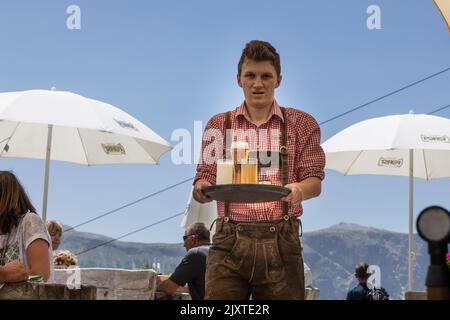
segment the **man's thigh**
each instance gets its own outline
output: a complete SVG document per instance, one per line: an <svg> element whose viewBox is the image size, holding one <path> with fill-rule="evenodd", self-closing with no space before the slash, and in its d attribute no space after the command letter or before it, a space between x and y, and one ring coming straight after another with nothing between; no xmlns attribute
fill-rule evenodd
<svg viewBox="0 0 450 320"><path fill-rule="evenodd" d="M303 263L301 258L299 257L297 262L293 261L284 264L285 272L284 278L277 282L269 282L262 284L256 285L251 288L252 299L257 300L304 300L305 291L303 271Z"/></svg>
<svg viewBox="0 0 450 320"><path fill-rule="evenodd" d="M283 270L282 277L275 280L266 276L265 281L260 281L252 286L252 297L256 300L273 299L294 300L303 300L305 291L303 259L301 254L302 250L301 244L298 236L298 232L295 225L291 225L286 223L278 234L276 246L278 250L279 256ZM265 266L265 270L259 270L261 276L272 274L274 270L269 270L268 266L273 265L267 260L270 255L266 254L257 256L259 257L258 265Z"/></svg>
<svg viewBox="0 0 450 320"><path fill-rule="evenodd" d="M242 278L240 275L223 264L223 258L221 253L219 252L210 251L208 257L205 279L205 300L247 300L250 294L248 281Z"/></svg>

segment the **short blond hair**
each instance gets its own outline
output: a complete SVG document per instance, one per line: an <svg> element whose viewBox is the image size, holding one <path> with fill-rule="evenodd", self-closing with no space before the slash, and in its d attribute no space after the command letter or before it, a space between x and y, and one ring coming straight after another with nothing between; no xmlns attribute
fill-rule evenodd
<svg viewBox="0 0 450 320"><path fill-rule="evenodd" d="M58 233L61 235L62 235L62 227L60 223L54 220L48 220L47 222L46 220L46 225L47 229L51 236L52 235Z"/></svg>

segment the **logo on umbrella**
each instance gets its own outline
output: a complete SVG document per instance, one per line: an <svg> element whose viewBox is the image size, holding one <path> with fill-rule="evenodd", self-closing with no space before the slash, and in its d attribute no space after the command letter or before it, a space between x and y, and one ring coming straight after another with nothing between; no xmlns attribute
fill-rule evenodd
<svg viewBox="0 0 450 320"><path fill-rule="evenodd" d="M444 135L445 136L433 135L421 135L421 140L426 143L431 142L437 142L446 143L450 143L450 139L448 136Z"/></svg>
<svg viewBox="0 0 450 320"><path fill-rule="evenodd" d="M127 129L131 129L135 131L139 131L132 123L123 121L121 120L114 119L121 127Z"/></svg>
<svg viewBox="0 0 450 320"><path fill-rule="evenodd" d="M124 147L119 143L120 144L115 144L111 143L109 144L101 144L102 147L105 153L109 155L122 155L126 154Z"/></svg>
<svg viewBox="0 0 450 320"><path fill-rule="evenodd" d="M401 158L385 158L381 157L378 161L378 166L383 167L394 168L398 168L402 167L403 163L403 159Z"/></svg>

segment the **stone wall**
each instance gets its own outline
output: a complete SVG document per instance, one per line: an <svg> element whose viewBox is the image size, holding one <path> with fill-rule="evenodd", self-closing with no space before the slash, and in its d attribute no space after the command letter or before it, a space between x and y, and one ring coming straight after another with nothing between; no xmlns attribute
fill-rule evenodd
<svg viewBox="0 0 450 320"><path fill-rule="evenodd" d="M306 287L305 290L305 300L319 300L320 294L320 289L318 288L310 287Z"/></svg>
<svg viewBox="0 0 450 320"><path fill-rule="evenodd" d="M79 289L69 289L66 285L58 284L32 283L26 282L22 282L18 283L6 283L0 290L0 300L96 300L96 288L92 286L86 286L82 285Z"/></svg>
<svg viewBox="0 0 450 320"><path fill-rule="evenodd" d="M38 284L23 282L25 283L5 284L0 290L0 299L14 299L55 300L65 300L69 299L74 300L116 300L120 299L125 300L152 300L155 298L157 273L153 270L133 270L101 268L78 268L74 269L55 269L55 284ZM315 300L319 298L320 290L312 287L306 287L306 300ZM186 297L181 295L172 297L172 299L186 299L187 293Z"/></svg>
<svg viewBox="0 0 450 320"><path fill-rule="evenodd" d="M153 300L155 295L156 287L156 273L153 269L139 270L116 269L106 268L77 268L73 269L55 269L55 283L69 285L67 286L88 285L97 287L97 300Z"/></svg>

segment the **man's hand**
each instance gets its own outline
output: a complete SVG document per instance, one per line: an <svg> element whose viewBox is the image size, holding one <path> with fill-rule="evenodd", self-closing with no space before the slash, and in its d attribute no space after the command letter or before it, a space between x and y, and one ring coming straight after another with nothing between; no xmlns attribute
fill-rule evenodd
<svg viewBox="0 0 450 320"><path fill-rule="evenodd" d="M180 286L171 280L170 279L166 279L158 284L157 289L157 291L161 291L166 293L167 294L171 294L175 292Z"/></svg>
<svg viewBox="0 0 450 320"><path fill-rule="evenodd" d="M300 188L299 183L292 183L284 186L286 188L290 189L291 191L288 196L281 198L281 201L289 202L294 205L297 204L301 203L304 199L303 190Z"/></svg>
<svg viewBox="0 0 450 320"><path fill-rule="evenodd" d="M212 199L208 197L203 194L202 189L208 186L209 186L213 185L209 182L203 179L200 179L195 183L193 192L193 196L195 200L201 203L205 203L213 201L212 200Z"/></svg>
<svg viewBox="0 0 450 320"><path fill-rule="evenodd" d="M290 189L291 193L287 196L280 199L283 201L290 202L293 204L297 204L309 199L319 196L321 192L321 180L316 177L310 177L300 181L302 182L293 183L285 185L285 187Z"/></svg>
<svg viewBox="0 0 450 320"><path fill-rule="evenodd" d="M19 282L24 281L28 279L28 274L23 263L18 260L15 260L8 263L1 267L0 268L0 282L4 282L8 283L13 282Z"/></svg>

